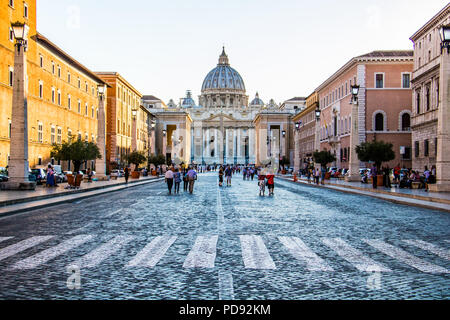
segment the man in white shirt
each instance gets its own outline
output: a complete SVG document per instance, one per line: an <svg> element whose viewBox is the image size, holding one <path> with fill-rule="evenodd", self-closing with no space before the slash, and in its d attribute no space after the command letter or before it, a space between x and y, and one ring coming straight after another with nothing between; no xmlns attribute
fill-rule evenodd
<svg viewBox="0 0 450 320"><path fill-rule="evenodd" d="M165 174L165 180L167 184L169 192L169 195L171 195L172 191L173 184L174 174L171 168L168 168L168 169Z"/></svg>

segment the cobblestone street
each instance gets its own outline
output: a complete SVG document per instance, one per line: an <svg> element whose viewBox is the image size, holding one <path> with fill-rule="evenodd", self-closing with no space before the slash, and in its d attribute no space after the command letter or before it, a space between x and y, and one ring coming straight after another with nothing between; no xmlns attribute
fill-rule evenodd
<svg viewBox="0 0 450 320"><path fill-rule="evenodd" d="M260 299L450 299L450 217L448 213L393 204L377 199L306 186L278 180L273 198L258 196L257 181L243 181L241 175L234 176L232 188L218 188L216 174L200 174L193 193L169 196L164 182L140 186L88 199L0 219L0 299L227 299L249 300ZM81 289L68 289L69 266L78 266L80 270Z"/></svg>

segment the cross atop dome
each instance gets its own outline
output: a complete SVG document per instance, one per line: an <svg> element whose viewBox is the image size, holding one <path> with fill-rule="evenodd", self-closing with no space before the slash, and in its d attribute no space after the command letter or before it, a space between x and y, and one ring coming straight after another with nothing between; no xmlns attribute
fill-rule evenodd
<svg viewBox="0 0 450 320"><path fill-rule="evenodd" d="M227 55L226 55L224 46L223 45L223 50L221 56L219 58L219 65L229 65L229 60Z"/></svg>

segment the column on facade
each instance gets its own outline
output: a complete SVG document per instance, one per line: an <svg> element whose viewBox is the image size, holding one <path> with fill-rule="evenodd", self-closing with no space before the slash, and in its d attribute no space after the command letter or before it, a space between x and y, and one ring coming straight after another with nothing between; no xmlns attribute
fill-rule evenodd
<svg viewBox="0 0 450 320"><path fill-rule="evenodd" d="M214 156L215 160L214 162L218 163L219 155L218 143L219 135L219 130L216 128L214 128L214 138L215 136L214 144L214 148L215 152Z"/></svg>
<svg viewBox="0 0 450 320"><path fill-rule="evenodd" d="M237 128L237 153L238 160L239 162L239 158L242 156L241 152L242 148L241 137L241 128Z"/></svg>
<svg viewBox="0 0 450 320"><path fill-rule="evenodd" d="M449 78L450 70L450 53L443 49L441 56L440 67L440 83L439 87L440 89L439 96L440 102L438 110L437 139L438 139L436 167L437 183L433 185L430 185L430 191L437 192L450 192L450 76Z"/></svg>

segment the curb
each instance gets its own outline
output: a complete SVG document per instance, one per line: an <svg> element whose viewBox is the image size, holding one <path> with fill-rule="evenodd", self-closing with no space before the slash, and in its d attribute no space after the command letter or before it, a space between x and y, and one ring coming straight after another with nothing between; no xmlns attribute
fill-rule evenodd
<svg viewBox="0 0 450 320"><path fill-rule="evenodd" d="M413 200L425 202L429 202L429 204L424 203L408 202L406 199L408 199L406 196L397 198L403 198L406 200L400 199L390 198L384 197L381 193L377 194L371 192L366 190L359 190L355 188L345 188L348 186L340 186L331 184L325 185L321 185L309 184L305 182L301 181L295 182L290 179L282 177L278 177L282 180L294 184L299 184L311 187L318 188L324 188L335 191L340 192L348 193L371 197L390 202L403 205L412 206L428 209L435 210L443 211L449 213L450 209L442 208L432 204L449 205L446 203L442 203L418 199L409 198ZM385 194L391 197L397 197L397 195ZM366 193L361 193L364 191Z"/></svg>
<svg viewBox="0 0 450 320"><path fill-rule="evenodd" d="M412 195L400 193L394 193L387 191L376 189L377 190L371 189L369 190L365 188L361 188L356 186L348 185L337 184L333 182L328 182L326 185L338 187L342 188L346 188L367 192L369 192L382 194L395 197L401 197L411 199L436 203L446 204L450 205L450 200L432 197L426 197L419 195ZM307 181L303 179L298 179L299 183L305 183ZM288 178L279 176L279 178L286 179L290 179L291 177Z"/></svg>
<svg viewBox="0 0 450 320"><path fill-rule="evenodd" d="M60 197L88 192L120 186L126 185L126 182L121 182L113 185L108 185L98 186L90 188L66 191L60 192L53 194L42 195L38 196L34 196L26 198L10 200L0 201L0 209L9 206L19 204L47 199ZM149 181L158 180L159 178L153 179L145 179L137 180L139 179L129 181L127 185L132 185L132 184L145 182Z"/></svg>
<svg viewBox="0 0 450 320"><path fill-rule="evenodd" d="M120 191L126 189L159 182L164 181L164 178L158 178L154 179L150 179L142 181L134 181L131 183L122 183L112 186L104 186L96 188L81 190L78 192L73 191L68 194L66 193L58 194L58 196L50 195L35 197L40 199L34 199L29 201L25 201L1 207L0 208L0 219L12 216L17 214L58 205L72 202L97 196L102 194ZM55 200L49 202L48 199Z"/></svg>

